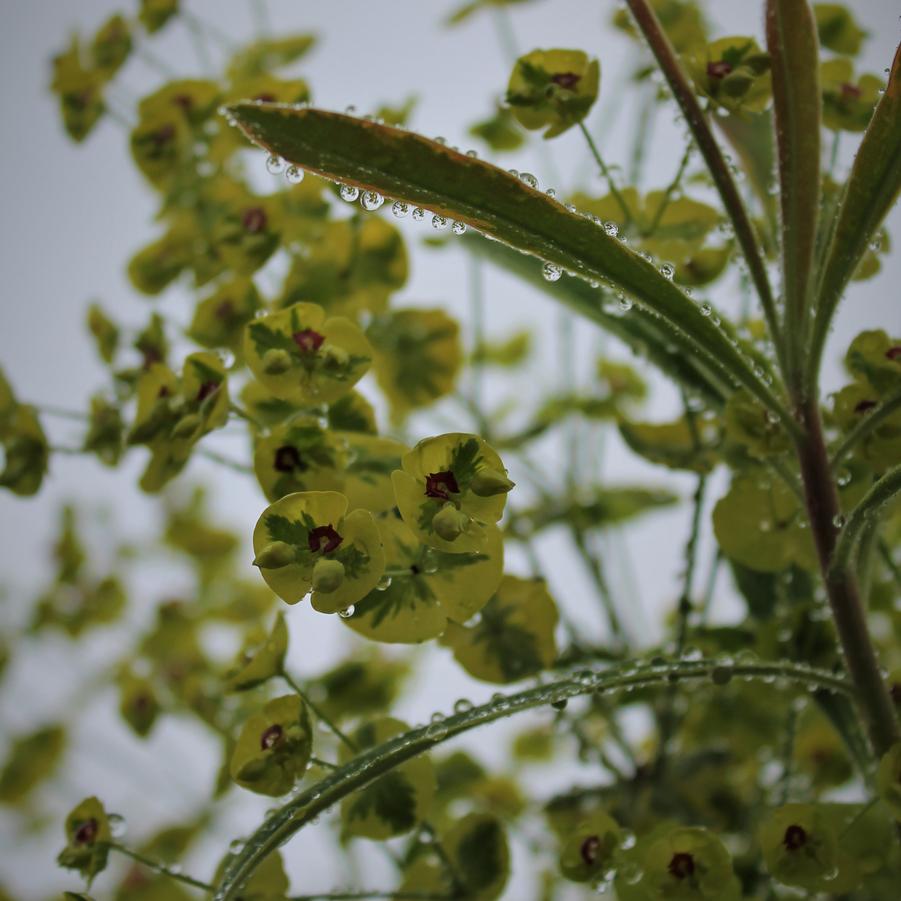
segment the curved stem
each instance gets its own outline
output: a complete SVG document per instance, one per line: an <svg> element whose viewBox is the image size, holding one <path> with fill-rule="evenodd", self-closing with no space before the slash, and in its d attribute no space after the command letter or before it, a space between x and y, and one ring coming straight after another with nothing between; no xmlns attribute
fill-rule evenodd
<svg viewBox="0 0 901 901"><path fill-rule="evenodd" d="M324 725L350 750L355 753L358 749L356 744L323 712L321 708L310 699L308 694L299 685L286 671L282 671L281 676L292 689L311 710L318 720Z"/></svg>
<svg viewBox="0 0 901 901"><path fill-rule="evenodd" d="M839 578L845 573L854 571L854 553L862 534L878 514L881 507L892 499L901 489L901 465L897 465L882 476L870 489L853 510L841 530L835 544L830 567L830 578Z"/></svg>
<svg viewBox="0 0 901 901"><path fill-rule="evenodd" d="M748 214L732 175L707 121L706 117L649 0L626 0L635 20L656 59L683 114L713 179L732 224L754 282L777 354L784 371L784 346L775 303L762 254Z"/></svg>
<svg viewBox="0 0 901 901"><path fill-rule="evenodd" d="M901 408L901 388L884 400L859 421L844 437L833 450L829 462L834 469L853 447L866 437L893 413Z"/></svg>
<svg viewBox="0 0 901 901"><path fill-rule="evenodd" d="M624 226L632 222L633 218L632 214L623 196L617 187L590 133L583 122L579 122L579 127L588 145L589 149L603 176L607 182L610 192L617 202L623 214L624 220Z"/></svg>
<svg viewBox="0 0 901 901"><path fill-rule="evenodd" d="M235 901L249 878L271 853L320 814L352 792L361 788L405 762L447 740L477 727L511 715L585 694L611 692L683 681L708 681L714 669L721 665L711 660L640 666L630 665L605 671L584 671L555 682L498 698L464 713L455 714L440 723L418 727L365 751L318 783L303 791L267 818L246 843L243 849L230 860L214 895L214 901ZM847 680L828 672L797 663L735 663L731 668L733 677L764 680L783 679L808 688L821 688L847 694L850 690Z"/></svg>
<svg viewBox="0 0 901 901"><path fill-rule="evenodd" d="M684 152L677 171L674 177L665 190L664 195L659 205L651 222L642 234L649 235L653 235L662 218L664 213L669 205L673 194L679 185L692 154L694 147L689 141Z"/></svg>

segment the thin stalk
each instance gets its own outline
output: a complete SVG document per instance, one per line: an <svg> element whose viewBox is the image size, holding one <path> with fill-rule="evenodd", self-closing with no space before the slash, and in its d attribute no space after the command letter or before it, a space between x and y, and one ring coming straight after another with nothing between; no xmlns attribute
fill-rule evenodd
<svg viewBox="0 0 901 901"><path fill-rule="evenodd" d="M215 451L203 448L198 449L199 455L213 462L245 475L253 475L254 471L253 467L234 460Z"/></svg>
<svg viewBox="0 0 901 901"><path fill-rule="evenodd" d="M863 417L844 437L832 451L830 458L830 464L834 469L841 461L854 447L874 430L887 418L901 408L901 389L898 389Z"/></svg>
<svg viewBox="0 0 901 901"><path fill-rule="evenodd" d="M703 600L701 608L701 617L703 623L707 622L712 603L714 590L719 569L723 559L721 550L718 548L712 560L706 583Z"/></svg>
<svg viewBox="0 0 901 901"><path fill-rule="evenodd" d="M351 739L311 700L309 696L287 672L283 670L280 675L292 689L311 710L319 721L324 725L352 752L357 753L358 748L355 742Z"/></svg>
<svg viewBox="0 0 901 901"><path fill-rule="evenodd" d="M629 173L629 184L637 186L641 181L641 177L646 156L645 151L649 144L648 138L656 108L656 87L654 85L647 94L639 115L633 143Z"/></svg>
<svg viewBox="0 0 901 901"><path fill-rule="evenodd" d="M644 232L645 235L652 235L657 227L672 198L672 195L679 185L686 169L694 148L694 144L688 143L681 160L676 174L665 190L665 193L657 210L653 219L648 227Z"/></svg>
<svg viewBox="0 0 901 901"><path fill-rule="evenodd" d="M248 412L244 408L233 402L229 406L230 412L250 423L262 431L265 430L263 424Z"/></svg>
<svg viewBox="0 0 901 901"><path fill-rule="evenodd" d="M483 350L484 340L484 299L482 261L475 256L470 254L469 261L470 287L470 308L473 332L473 349L477 353ZM471 383L470 406L476 421L479 432L486 440L490 440L490 428L482 410L483 400L483 366L479 360L474 358L470 365L472 377Z"/></svg>
<svg viewBox="0 0 901 901"><path fill-rule="evenodd" d="M633 221L633 216L623 196L617 187L608 168L605 163L590 133L583 122L579 122L579 127L585 139L591 153L609 187L610 192L617 202L623 214L624 220L624 227Z"/></svg>
<svg viewBox="0 0 901 901"><path fill-rule="evenodd" d="M76 411L70 410L52 405L31 403L22 405L33 407L37 412L42 414L84 422L90 419L89 414Z"/></svg>
<svg viewBox="0 0 901 901"><path fill-rule="evenodd" d="M271 25L269 21L268 9L265 0L251 0L252 11L255 23L256 32L259 37L264 37L271 33Z"/></svg>
<svg viewBox="0 0 901 901"><path fill-rule="evenodd" d="M391 901L451 901L456 896L446 894L412 891L370 890L361 890L357 891L341 891L292 896L289 896L288 901L361 901L361 899L391 899Z"/></svg>
<svg viewBox="0 0 901 901"><path fill-rule="evenodd" d="M194 18L187 16L183 16L182 20L188 32L197 57L202 69L208 74L214 72L214 67L211 55L205 39L204 33L202 29Z"/></svg>
<svg viewBox="0 0 901 901"><path fill-rule="evenodd" d="M716 664L714 659L637 667L632 664L605 671L585 671L561 680L495 699L464 713L454 714L443 721L438 732L432 724L410 730L362 753L315 785L309 787L266 819L245 844L244 848L228 861L223 877L216 888L213 901L236 901L243 887L266 858L310 822L352 792L365 787L379 777L445 741L478 727L521 712L586 694L603 693L670 684L674 681L695 682L709 681ZM761 679L764 685L781 678L808 689L822 688L846 694L850 691L847 681L829 672L801 664L786 662L735 663L732 670L736 678Z"/></svg>
<svg viewBox="0 0 901 901"><path fill-rule="evenodd" d="M782 752L783 764L783 769L780 779L778 804L782 806L788 803L790 795L794 753L797 729L798 711L793 703L789 709L786 726L786 734Z"/></svg>
<svg viewBox="0 0 901 901"><path fill-rule="evenodd" d="M635 20L657 61L683 114L709 170L724 206L731 220L735 234L744 255L762 307L777 354L784 371L784 344L775 303L762 253L749 216L731 173L704 113L649 0L627 0Z"/></svg>
<svg viewBox="0 0 901 901"><path fill-rule="evenodd" d="M602 566L596 555L591 552L586 543L584 531L575 525L571 525L571 532L575 546L589 573L594 583L611 632L619 645L623 646L628 643L622 623L618 613Z"/></svg>
<svg viewBox="0 0 901 901"><path fill-rule="evenodd" d="M838 497L823 437L819 410L815 401L809 400L800 405L799 412L807 435L797 443L797 448L809 520L835 624L848 670L856 688L856 700L866 726L875 755L880 758L901 735L894 707L881 673L878 659L869 633L856 575L849 565L833 566L838 530L834 524L841 515ZM842 540L850 541L846 532ZM896 479L901 468L895 468Z"/></svg>
<svg viewBox="0 0 901 901"><path fill-rule="evenodd" d="M187 885L209 892L214 891L214 886L196 879L183 873L174 871L164 863L150 859L141 854L115 842L110 842L107 847L139 863L160 874Z"/></svg>

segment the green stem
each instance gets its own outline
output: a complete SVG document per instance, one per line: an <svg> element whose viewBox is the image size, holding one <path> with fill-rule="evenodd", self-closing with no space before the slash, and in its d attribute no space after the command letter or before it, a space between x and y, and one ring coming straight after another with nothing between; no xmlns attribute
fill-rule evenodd
<svg viewBox="0 0 901 901"><path fill-rule="evenodd" d="M150 859L141 854L115 842L110 842L108 847L154 871L187 885L209 892L214 891L214 886L196 879L183 873L174 871L164 863Z"/></svg>
<svg viewBox="0 0 901 901"><path fill-rule="evenodd" d="M878 544L878 552L884 564L891 574L900 590L901 588L901 568L894 560L890 548L884 540L880 540Z"/></svg>
<svg viewBox="0 0 901 901"><path fill-rule="evenodd" d="M834 619L848 670L856 689L856 700L866 726L875 756L882 756L901 735L893 703L881 674L879 662L871 639L854 569L845 564L832 565L836 554L837 521L840 516L840 506L823 437L818 405L813 399L799 404L799 412L806 436L796 443L809 521ZM851 532L843 531L842 540L848 542L853 533L860 526L853 526ZM840 552L848 559L853 545L848 544ZM852 520L861 517L862 502L852 515ZM895 468L895 479L900 471Z"/></svg>
<svg viewBox="0 0 901 901"><path fill-rule="evenodd" d="M865 438L887 418L901 408L901 388L891 394L867 414L850 430L833 450L829 462L834 469L855 445Z"/></svg>
<svg viewBox="0 0 901 901"><path fill-rule="evenodd" d="M391 901L449 901L457 896L437 893L410 891L395 891L361 890L359 891L346 891L321 893L295 896L290 896L288 901L360 901L360 899L391 899Z"/></svg>
<svg viewBox="0 0 901 901"><path fill-rule="evenodd" d="M230 411L239 417L250 423L262 431L265 430L263 424L243 408L232 401L229 406Z"/></svg>
<svg viewBox="0 0 901 901"><path fill-rule="evenodd" d="M855 568L855 552L862 534L878 515L880 510L901 490L901 463L885 473L880 479L876 481L850 514L845 525L842 527L834 546L829 572L830 576L839 579L845 574L853 572Z"/></svg>
<svg viewBox="0 0 901 901"><path fill-rule="evenodd" d="M650 224L644 232L645 235L652 235L659 224L662 217L670 202L672 195L679 185L683 176L693 151L693 144L689 143L686 147L676 174L673 179L667 187L653 219Z"/></svg>
<svg viewBox="0 0 901 901"><path fill-rule="evenodd" d="M797 727L798 711L793 703L789 709L786 727L786 734L783 749L783 771L780 778L779 795L778 805L782 806L788 803L790 794L793 763Z"/></svg>
<svg viewBox="0 0 901 901"><path fill-rule="evenodd" d="M413 729L365 751L315 785L311 786L266 819L245 844L241 852L230 859L212 901L236 901L248 880L268 856L314 819L352 792L364 787L379 777L447 740L508 716L585 694L614 692L658 685L668 685L674 681L697 682L708 681L717 663L713 659L660 665L636 666L632 663L618 669L596 672L588 670L555 682L498 698L464 713L455 714L442 721L440 731L432 724ZM847 681L829 672L801 664L786 662L735 663L731 671L736 678L761 679L766 684L775 678L787 680L809 689L822 688L846 694L850 691Z"/></svg>
<svg viewBox="0 0 901 901"><path fill-rule="evenodd" d="M735 234L747 262L779 359L784 371L784 346L775 303L762 253L750 219L734 180L704 113L649 0L626 0L633 15L659 65L682 112L706 163L725 208L731 220Z"/></svg>
<svg viewBox="0 0 901 901"><path fill-rule="evenodd" d="M283 670L280 675L312 711L319 721L325 725L348 749L355 753L358 751L357 745L324 713L320 707L311 700L309 696L287 672Z"/></svg>
<svg viewBox="0 0 901 901"><path fill-rule="evenodd" d="M638 120L633 143L629 173L629 184L637 187L640 183L646 157L645 151L649 143L648 137L653 117L657 107L656 92L656 86L652 85L645 98Z"/></svg>
<svg viewBox="0 0 901 901"><path fill-rule="evenodd" d="M211 461L229 468L239 473L253 475L254 471L253 467L234 460L215 451L203 448L198 449L199 455Z"/></svg>
<svg viewBox="0 0 901 901"><path fill-rule="evenodd" d="M202 68L208 73L213 73L215 69L205 38L203 31L198 24L196 20L188 16L183 16L182 18L189 35L199 62Z"/></svg>
<svg viewBox="0 0 901 901"><path fill-rule="evenodd" d="M597 556L588 548L584 531L571 523L571 533L576 548L594 582L612 634L617 639L617 643L622 646L627 644L626 636L609 587L603 568Z"/></svg>
<svg viewBox="0 0 901 901"><path fill-rule="evenodd" d="M632 222L633 217L628 205L616 185L590 133L583 122L579 122L579 127L588 145L589 149L603 176L607 182L610 192L617 202L623 214L624 219L623 226L625 227Z"/></svg>
<svg viewBox="0 0 901 901"><path fill-rule="evenodd" d="M89 414L70 410L52 405L42 404L23 404L23 406L29 406L35 409L38 413L82 422L89 420Z"/></svg>

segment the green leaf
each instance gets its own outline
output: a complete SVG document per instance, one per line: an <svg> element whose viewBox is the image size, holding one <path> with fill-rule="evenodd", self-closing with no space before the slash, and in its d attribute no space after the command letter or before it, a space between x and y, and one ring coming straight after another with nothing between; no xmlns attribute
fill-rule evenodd
<svg viewBox="0 0 901 901"><path fill-rule="evenodd" d="M689 425L685 417L668 423L650 423L621 420L619 424L620 433L628 446L635 452L651 462L673 469L704 473L711 472L717 461L715 450L709 441L702 441ZM697 427L701 437L705 436L704 427Z"/></svg>
<svg viewBox="0 0 901 901"><path fill-rule="evenodd" d="M244 658L242 667L229 678L227 684L228 690L241 691L255 687L281 672L288 645L288 634L284 616L279 612L270 634L249 659Z"/></svg>
<svg viewBox="0 0 901 901"><path fill-rule="evenodd" d="M489 814L470 814L462 819L443 836L443 844L466 890L465 896L473 901L488 901L499 896L507 882L510 867L507 840L503 826L497 818Z"/></svg>
<svg viewBox="0 0 901 901"><path fill-rule="evenodd" d="M229 108L228 113L249 138L272 153L313 172L400 199L462 222L525 253L593 282L609 279L654 311L686 338L694 354L704 357L705 364L744 385L771 409L781 409L777 400L720 328L650 262L643 259L590 220L572 211L504 170L408 132L324 110L269 104L242 103Z"/></svg>
<svg viewBox="0 0 901 901"><path fill-rule="evenodd" d="M51 776L61 760L66 744L66 733L62 726L51 725L17 737L13 741L0 774L0 803L15 804L26 798L34 788Z"/></svg>
<svg viewBox="0 0 901 901"><path fill-rule="evenodd" d="M771 56L775 126L781 197L781 228L782 258L788 344L791 353L800 356L807 327L807 311L811 302L812 276L820 200L820 150L821 100L816 26L808 0L768 0L766 10L767 45ZM790 357L789 366L800 367L800 359Z"/></svg>
<svg viewBox="0 0 901 901"><path fill-rule="evenodd" d="M867 36L867 32L860 28L849 10L841 4L825 3L817 3L813 7L820 44L825 47L838 53L854 56L859 52L863 39Z"/></svg>
<svg viewBox="0 0 901 901"><path fill-rule="evenodd" d="M435 789L435 777L430 759L419 757L382 776L363 789L347 798L342 805L341 814L345 833L377 840L383 840L409 831L428 815ZM399 720L385 718L363 726L352 735L358 749L366 750L406 731L408 727ZM355 754L345 747L341 755L342 762L348 762Z"/></svg>
<svg viewBox="0 0 901 901"><path fill-rule="evenodd" d="M901 44L894 58L885 91L878 103L859 147L833 223L831 239L819 276L816 315L810 363L812 373L818 365L833 314L850 280L886 214L893 205L901 188Z"/></svg>

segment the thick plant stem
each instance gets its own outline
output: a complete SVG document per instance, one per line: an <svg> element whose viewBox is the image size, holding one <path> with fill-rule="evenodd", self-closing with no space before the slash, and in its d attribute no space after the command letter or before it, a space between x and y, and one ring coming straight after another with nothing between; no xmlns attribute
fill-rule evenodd
<svg viewBox="0 0 901 901"><path fill-rule="evenodd" d="M724 206L732 222L735 234L747 262L780 362L784 363L784 347L774 299L762 254L748 214L733 177L713 134L706 117L649 0L627 0L630 9L677 101L713 179Z"/></svg>
<svg viewBox="0 0 901 901"><path fill-rule="evenodd" d="M807 435L798 442L798 454L809 520L836 627L848 670L856 689L856 700L865 722L874 753L881 757L894 742L901 740L901 731L887 687L882 677L877 657L870 637L856 575L852 567L843 567L836 571L831 568L838 531L835 523L841 514L837 492L823 436L819 410L815 401L805 401L798 410Z"/></svg>

